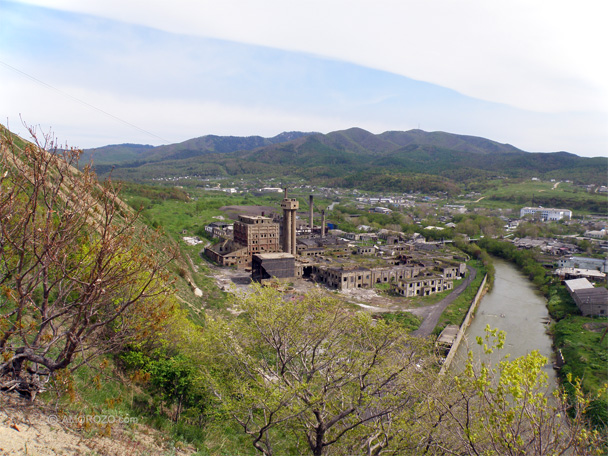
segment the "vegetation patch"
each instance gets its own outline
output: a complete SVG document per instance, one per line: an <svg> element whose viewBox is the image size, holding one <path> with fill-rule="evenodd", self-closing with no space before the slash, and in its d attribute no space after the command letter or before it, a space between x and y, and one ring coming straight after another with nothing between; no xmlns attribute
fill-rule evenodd
<svg viewBox="0 0 608 456"><path fill-rule="evenodd" d="M410 312L393 312L389 313L383 313L378 316L387 321L394 322L402 326L406 331L411 332L417 330L422 322L421 318L415 315Z"/></svg>
<svg viewBox="0 0 608 456"><path fill-rule="evenodd" d="M563 384L569 389L570 378L580 378L582 382L582 389L599 396L594 400L590 414L595 426L604 426L608 421L608 394L605 388L608 383L608 338L606 334L608 327L608 320L571 315L555 323L552 328L556 348L561 350L566 364L560 369L559 374Z"/></svg>

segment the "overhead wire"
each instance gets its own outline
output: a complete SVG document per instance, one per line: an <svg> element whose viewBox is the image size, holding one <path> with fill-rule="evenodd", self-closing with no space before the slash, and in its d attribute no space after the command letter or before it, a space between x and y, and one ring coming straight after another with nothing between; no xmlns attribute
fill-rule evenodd
<svg viewBox="0 0 608 456"><path fill-rule="evenodd" d="M107 116L124 124L162 141L166 143L172 142L155 134L121 118L102 109L89 103L66 92L31 75L1 60L0 59L0 64L24 76L45 87L55 91L62 95L71 99L81 104L97 111Z"/></svg>

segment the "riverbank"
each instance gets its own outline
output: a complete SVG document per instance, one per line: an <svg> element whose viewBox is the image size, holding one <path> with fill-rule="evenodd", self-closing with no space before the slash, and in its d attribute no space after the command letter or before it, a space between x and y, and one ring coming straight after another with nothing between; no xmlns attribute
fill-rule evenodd
<svg viewBox="0 0 608 456"><path fill-rule="evenodd" d="M439 373L440 376L445 374L445 373L449 368L457 352L461 342L467 329L484 294L487 278L487 273L483 279L471 304L463 322L461 324L456 337L446 357Z"/></svg>
<svg viewBox="0 0 608 456"><path fill-rule="evenodd" d="M608 392L604 387L608 382L608 334L608 318L583 317L572 299L560 281L549 275L542 265L542 261L535 257L536 253L530 250L520 251L511 243L495 240L485 239L479 242L479 247L513 264L526 276L528 280L547 300L546 307L553 321L548 329L551 339L553 351L561 350L566 364L559 370L558 375L562 386L569 392L573 390L571 380L578 378L582 380L582 391L596 397L588 413L593 425L605 427L608 422Z"/></svg>

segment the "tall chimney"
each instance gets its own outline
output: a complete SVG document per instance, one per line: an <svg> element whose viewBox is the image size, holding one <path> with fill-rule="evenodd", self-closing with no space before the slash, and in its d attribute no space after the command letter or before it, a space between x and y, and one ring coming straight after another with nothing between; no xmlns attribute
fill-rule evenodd
<svg viewBox="0 0 608 456"><path fill-rule="evenodd" d="M292 238L291 228L292 226L291 217L292 213L288 210L284 210L283 233L283 243L284 241L283 251L287 253L291 253L292 249L292 244L291 246Z"/></svg>
<svg viewBox="0 0 608 456"><path fill-rule="evenodd" d="M311 232L312 235L314 225L313 222L313 195L310 195L309 198L309 224Z"/></svg>
<svg viewBox="0 0 608 456"><path fill-rule="evenodd" d="M321 237L324 238L325 236L326 225L325 214L325 210L322 210L321 227Z"/></svg>
<svg viewBox="0 0 608 456"><path fill-rule="evenodd" d="M281 203L281 207L283 210L283 251L287 253L296 254L296 215L299 204L295 198L287 198L287 188L285 188L285 197Z"/></svg>
<svg viewBox="0 0 608 456"><path fill-rule="evenodd" d="M294 211L291 211L291 232L290 230L291 238L291 251L290 253L295 257L297 252L296 229L296 210L292 210Z"/></svg>

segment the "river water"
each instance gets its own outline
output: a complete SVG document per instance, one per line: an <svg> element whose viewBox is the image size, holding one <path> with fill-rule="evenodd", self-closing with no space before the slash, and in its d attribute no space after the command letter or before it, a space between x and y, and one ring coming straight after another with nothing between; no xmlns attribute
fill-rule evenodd
<svg viewBox="0 0 608 456"><path fill-rule="evenodd" d="M482 298L475 315L456 354L451 369L456 372L462 369L469 349L473 350L477 355L483 351L476 343L476 336L485 336L485 327L489 324L491 328L497 328L506 332L506 338L505 347L491 355L493 362L497 362L509 352L511 359L525 355L533 350L537 350L549 360L543 370L549 375L551 387L555 387L555 374L552 367L553 360L552 339L546 334L547 324L550 320L546 306L546 300L522 274L511 264L493 257L496 273L493 289Z"/></svg>

